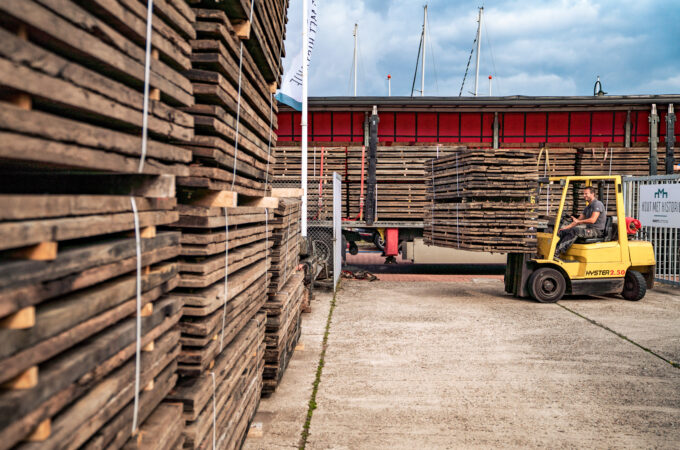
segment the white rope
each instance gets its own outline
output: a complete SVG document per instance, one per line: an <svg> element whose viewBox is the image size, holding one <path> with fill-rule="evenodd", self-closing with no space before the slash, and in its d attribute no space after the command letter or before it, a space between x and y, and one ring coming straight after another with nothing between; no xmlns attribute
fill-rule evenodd
<svg viewBox="0 0 680 450"><path fill-rule="evenodd" d="M459 223L459 204L457 201L456 206L456 220L457 238L457 242L458 248L460 248L460 244ZM456 164L456 179L457 191L458 195L462 197L460 192L459 183L459 174L458 157L458 152L455 153L456 157L455 156Z"/></svg>
<svg viewBox="0 0 680 450"><path fill-rule="evenodd" d="M140 234L139 217L135 199L132 195L130 199L134 217L135 236L136 248L136 335L135 358L135 375L134 398L132 429L131 435L135 435L138 427L139 411L140 371L141 347L141 286L142 282L141 277L142 268L141 241ZM144 81L143 112L142 135L142 146L140 159L138 169L139 174L143 172L144 165L147 151L149 95L151 52L153 8L153 0L148 0L147 5L146 43L145 56Z"/></svg>
<svg viewBox="0 0 680 450"><path fill-rule="evenodd" d="M267 186L268 182L268 173L270 164L271 144L272 137L273 117L273 98L274 94L270 94L270 118L269 137L268 141L267 160L265 175L264 194L266 195Z"/></svg>
<svg viewBox="0 0 680 450"><path fill-rule="evenodd" d="M267 286L269 285L268 270L268 215L268 208L265 208L265 281L264 279L266 287Z"/></svg>
<svg viewBox="0 0 680 450"><path fill-rule="evenodd" d="M229 242L228 219L228 211L227 207L224 207L225 223L225 265L224 288L224 297L223 306L222 325L221 330L220 349L221 353L223 349L224 337L224 333L226 318L226 307L228 299L228 258Z"/></svg>
<svg viewBox="0 0 680 450"><path fill-rule="evenodd" d="M145 59L144 80L143 113L142 146L141 157L139 163L138 172L142 173L144 165L147 151L148 127L149 90L151 56L152 38L153 1L154 0L148 0L147 9L146 45Z"/></svg>
<svg viewBox="0 0 680 450"><path fill-rule="evenodd" d="M136 254L136 337L135 360L135 378L134 403L132 429L132 435L136 434L138 423L139 396L140 386L140 365L141 343L141 307L142 285L141 274L142 270L141 251L141 244L139 220L138 212L136 202L134 197L130 197L134 218Z"/></svg>
<svg viewBox="0 0 680 450"><path fill-rule="evenodd" d="M284 276L283 278L284 284L287 279L288 265L288 260L287 262L289 246L288 244L290 236L290 226L291 220L289 215L288 220L286 235L285 251L283 259L284 271Z"/></svg>
<svg viewBox="0 0 680 450"><path fill-rule="evenodd" d="M434 231L435 211L436 192L435 185L435 177L433 164L434 160L431 160L432 178L432 215L431 228L432 240L432 244L434 244Z"/></svg>
<svg viewBox="0 0 680 450"><path fill-rule="evenodd" d="M215 375L214 371L211 371L212 383L213 394L212 395L212 449L215 450L216 448L216 384Z"/></svg>
<svg viewBox="0 0 680 450"><path fill-rule="evenodd" d="M236 118L234 159L232 184L231 188L234 189L236 174L237 161L239 137L240 115L241 96L242 86L242 77L243 55L243 50L244 44L242 39L240 43L239 68L238 84L237 105ZM251 6L249 20L252 24L252 19L255 0L251 0Z"/></svg>

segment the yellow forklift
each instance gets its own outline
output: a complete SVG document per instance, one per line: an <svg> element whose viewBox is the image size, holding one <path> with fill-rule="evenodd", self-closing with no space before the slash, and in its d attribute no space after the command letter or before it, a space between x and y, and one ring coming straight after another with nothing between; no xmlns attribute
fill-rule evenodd
<svg viewBox="0 0 680 450"><path fill-rule="evenodd" d="M576 295L592 295L621 294L626 300L636 301L643 298L647 289L653 287L655 268L655 259L651 242L633 239L634 233L629 229L625 215L621 176L571 176L567 177L552 177L542 181L562 189L559 207L554 221L550 220L545 231L537 233L537 250L535 255L519 254L508 254L505 276L505 291L519 297L530 297L540 302L547 303L558 302L565 294ZM564 206L568 196L577 185L590 186L597 183L601 186L606 183L613 187L616 209L615 215L607 215L604 235L598 238L578 239L558 260L554 255L558 241L558 231L564 219L571 215Z"/></svg>

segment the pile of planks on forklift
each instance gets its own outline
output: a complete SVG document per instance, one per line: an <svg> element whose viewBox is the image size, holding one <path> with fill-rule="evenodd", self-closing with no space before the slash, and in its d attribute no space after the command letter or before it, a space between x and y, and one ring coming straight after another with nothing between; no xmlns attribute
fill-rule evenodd
<svg viewBox="0 0 680 450"><path fill-rule="evenodd" d="M0 405L0 449L11 448L238 448L244 439L264 388L263 373L272 365L277 380L287 361L267 356L270 349L280 352L298 337L302 274L297 271L299 240L299 199L273 198L270 186L273 173L277 106L273 94L280 81L288 0L155 0L151 11L146 0L25 0L0 2ZM285 323L277 324L285 308Z"/></svg>

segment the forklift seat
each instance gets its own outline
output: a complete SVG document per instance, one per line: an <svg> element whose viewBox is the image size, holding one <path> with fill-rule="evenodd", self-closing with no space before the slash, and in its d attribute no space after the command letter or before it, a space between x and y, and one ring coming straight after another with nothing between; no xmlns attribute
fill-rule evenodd
<svg viewBox="0 0 680 450"><path fill-rule="evenodd" d="M603 234L601 237L587 238L577 238L576 243L586 244L602 242L608 242L616 239L615 233L617 231L614 225L614 216L607 216L605 224L605 229Z"/></svg>

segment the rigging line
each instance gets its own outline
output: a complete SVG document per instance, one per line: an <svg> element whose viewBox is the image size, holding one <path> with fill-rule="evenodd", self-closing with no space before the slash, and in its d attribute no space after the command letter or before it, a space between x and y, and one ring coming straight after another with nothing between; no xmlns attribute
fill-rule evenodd
<svg viewBox="0 0 680 450"><path fill-rule="evenodd" d="M438 85L437 66L433 47L432 40L430 33L430 29L428 26L427 31L428 41L429 43L431 56L434 75L436 93L439 94Z"/></svg>
<svg viewBox="0 0 680 450"><path fill-rule="evenodd" d="M491 43L491 39L490 39L488 30L486 24L484 20L483 25L485 33L485 37L488 46L492 64L493 70L493 76L495 80L496 84L496 89L499 96L501 91L499 81L495 64L495 60L493 50Z"/></svg>
<svg viewBox="0 0 680 450"><path fill-rule="evenodd" d="M420 61L420 57L421 49L423 41L423 34L421 30L421 37L420 39L418 51L416 65L414 73L413 82L412 84L411 97L413 97L414 90Z"/></svg>
<svg viewBox="0 0 680 450"><path fill-rule="evenodd" d="M472 57L477 39L475 34L475 38L473 41L472 49L471 49L469 57L466 68L461 86L459 93L459 97L463 95L462 94L464 86L469 69Z"/></svg>

